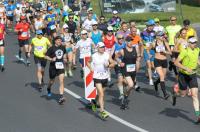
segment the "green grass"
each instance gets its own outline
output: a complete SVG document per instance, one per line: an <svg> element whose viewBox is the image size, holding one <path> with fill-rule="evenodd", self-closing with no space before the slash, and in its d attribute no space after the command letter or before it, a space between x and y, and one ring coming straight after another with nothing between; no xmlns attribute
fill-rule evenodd
<svg viewBox="0 0 200 132"><path fill-rule="evenodd" d="M161 20L161 24L165 26L169 24L169 17L172 16L177 16L179 25L180 24L183 24L180 22L182 22L179 11L180 9L178 5L178 3L176 7L176 12L160 13L162 12L154 13L147 13L129 14L120 14L120 16L123 20L127 21L131 20L135 20L138 24L142 24L143 25L148 19L157 17ZM192 23L196 23L200 22L200 7L196 7L187 5L182 5L183 14L183 18L186 19L186 18L191 20ZM98 0L93 0L91 1L92 3L93 9L98 16L100 15L100 9ZM106 18L110 18L112 14L105 13Z"/></svg>

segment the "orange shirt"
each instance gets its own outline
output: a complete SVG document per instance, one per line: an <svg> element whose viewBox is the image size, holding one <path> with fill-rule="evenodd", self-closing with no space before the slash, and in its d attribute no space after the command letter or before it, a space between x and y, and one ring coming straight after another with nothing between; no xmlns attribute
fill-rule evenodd
<svg viewBox="0 0 200 132"><path fill-rule="evenodd" d="M133 39L132 42L133 47L134 46L139 44L141 41L141 37L139 35L133 36L130 34L129 36Z"/></svg>
<svg viewBox="0 0 200 132"><path fill-rule="evenodd" d="M23 22L16 24L15 29L20 30L22 30L22 32L18 32L18 39L21 40L25 40L29 39L30 35L29 31L30 27L30 24L28 23L21 23Z"/></svg>

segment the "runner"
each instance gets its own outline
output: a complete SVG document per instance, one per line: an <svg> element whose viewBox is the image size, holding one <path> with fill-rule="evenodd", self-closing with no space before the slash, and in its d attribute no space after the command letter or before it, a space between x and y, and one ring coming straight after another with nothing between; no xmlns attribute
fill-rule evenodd
<svg viewBox="0 0 200 132"><path fill-rule="evenodd" d="M159 18L155 18L154 21L155 21L155 25L153 30L157 33L158 32L164 32L165 31L164 27L160 25L160 21Z"/></svg>
<svg viewBox="0 0 200 132"><path fill-rule="evenodd" d="M89 68L93 73L93 77L95 88L96 86L98 96L97 99L100 106L100 114L101 118L105 119L106 118L109 116L108 113L105 112L104 107L104 95L105 87L107 87L108 80L109 76L109 68L113 68L115 65L114 61L112 59L110 55L109 57L109 54L105 52L105 46L103 42L99 42L97 45L98 51L92 55L91 65L89 62L87 64ZM95 109L93 105L93 110L96 111L96 106L94 103L95 107Z"/></svg>
<svg viewBox="0 0 200 132"><path fill-rule="evenodd" d="M18 3L17 7L14 12L15 20L16 18L16 23L19 23L20 21L20 17L22 13L21 8L20 10L20 5Z"/></svg>
<svg viewBox="0 0 200 132"><path fill-rule="evenodd" d="M159 76L159 77L154 83L155 90L157 95L158 93L158 83L160 83L161 89L163 93L165 101L167 98L168 100L169 94L166 92L165 81L168 63L167 60L167 54L168 54L172 55L171 54L170 48L164 37L164 32L160 31L159 30L156 34L156 39L153 45L153 46L155 50L155 57L154 62L155 68Z"/></svg>
<svg viewBox="0 0 200 132"><path fill-rule="evenodd" d="M107 22L105 20L105 16L101 16L100 19L100 20L98 24L98 29L102 31L104 34L107 30L107 26L108 28Z"/></svg>
<svg viewBox="0 0 200 132"><path fill-rule="evenodd" d="M108 25L113 27L114 31L115 31L119 30L120 26L120 24L122 20L118 15L118 11L114 10L113 13L113 17L108 21Z"/></svg>
<svg viewBox="0 0 200 132"><path fill-rule="evenodd" d="M89 36L93 41L93 42L95 45L96 47L97 43L102 42L102 31L101 31L97 29L98 23L95 21L93 21L92 26L93 30L92 31L89 35Z"/></svg>
<svg viewBox="0 0 200 132"><path fill-rule="evenodd" d="M6 22L6 16L4 4L1 2L0 3L0 16L1 20L0 23L5 24Z"/></svg>
<svg viewBox="0 0 200 132"><path fill-rule="evenodd" d="M144 53L143 51L144 56L144 60L146 63L148 73L149 81L149 85L153 86L152 70L154 67L154 62L155 52L152 48L152 44L155 39L155 31L153 31L154 26L155 24L154 20L150 19L146 24L147 28L141 33L141 37L143 41L144 47Z"/></svg>
<svg viewBox="0 0 200 132"><path fill-rule="evenodd" d="M81 33L81 38L77 43L75 47L75 50L79 49L80 53L79 60L81 66L81 70L80 72L81 74L81 78L85 77L84 76L83 68L84 66L84 58L87 57L91 57L92 52L91 54L92 49L94 49L94 45L93 42L91 38L88 38L88 32L86 30L82 30Z"/></svg>
<svg viewBox="0 0 200 132"><path fill-rule="evenodd" d="M28 67L30 65L28 53L28 47L30 35L30 25L27 21L25 16L21 16L20 19L21 21L17 24L16 24L15 28L15 32L19 33L18 34L19 50L17 58L19 58L20 61L23 61L23 59L21 55L22 51L24 50L26 58L26 61L25 62Z"/></svg>
<svg viewBox="0 0 200 132"><path fill-rule="evenodd" d="M64 103L65 101L65 97L63 96L64 92L64 61L67 61L66 53L66 49L65 48L62 44L62 38L60 36L56 36L54 40L55 41L55 45L54 45L48 49L45 57L49 62L50 60L49 73L49 79L50 77L49 83L47 89L48 97L51 97L52 93L51 92L51 88L53 84L55 81L56 76L58 76L60 85L59 88L59 92L60 96L58 102L60 105Z"/></svg>
<svg viewBox="0 0 200 132"><path fill-rule="evenodd" d="M116 65L115 68L114 66L115 72L118 78L117 84L119 91L120 95L119 96L120 101L124 96L124 80L122 68L121 69L120 65ZM125 40L123 36L120 34L118 34L117 37L117 42L115 44L115 48L114 52L115 54L115 58L116 62L120 62L122 61L122 57L118 57L118 55L122 49L124 49L126 46L126 44L124 40Z"/></svg>
<svg viewBox="0 0 200 132"><path fill-rule="evenodd" d="M36 73L38 81L39 87L38 87L40 92L42 89L42 87L44 83L44 75L46 64L45 53L46 55L47 50L51 45L49 41L46 37L43 37L43 35L42 30L37 30L36 33L36 37L32 39L32 41L30 45L29 46L29 57L32 49L32 46L34 46L34 57L35 63L37 67L37 69Z"/></svg>
<svg viewBox="0 0 200 132"><path fill-rule="evenodd" d="M136 48L132 46L132 38L128 36L125 40L126 40L126 47L119 52L118 57L122 57L122 61L121 62L119 58L118 60L120 61L117 61L118 65L122 68L123 74L127 83L127 87L124 91L124 97L122 99L121 109L125 109L128 108L128 97L133 89L134 89L134 85L136 74L136 61L138 57L137 54Z"/></svg>
<svg viewBox="0 0 200 132"><path fill-rule="evenodd" d="M181 26L176 24L177 19L176 18L175 16L171 16L170 19L170 25L166 27L166 35L167 33L169 43L170 49L172 52L172 57L171 55L172 60L170 61L169 62L169 70L172 71L172 68L177 78L178 73L176 68L174 64L175 59L175 55L176 56L174 52L173 53L175 43L178 36L178 32L180 31L181 27Z"/></svg>
<svg viewBox="0 0 200 132"><path fill-rule="evenodd" d="M126 22L122 22L121 26L121 30L117 31L116 35L120 34L123 35L124 38L126 38L130 33L129 29L128 31L128 26Z"/></svg>
<svg viewBox="0 0 200 132"><path fill-rule="evenodd" d="M6 5L6 10L7 24L8 29L11 30L13 22L14 17L14 13L15 7L13 2L15 1L9 0L9 2L7 6Z"/></svg>
<svg viewBox="0 0 200 132"><path fill-rule="evenodd" d="M71 33L69 33L69 28L67 24L65 24L63 25L63 29L62 33L63 32L61 36L63 39L64 43L63 43L65 47L68 61L66 64L65 75L66 76L72 77L73 76L72 69L73 52L73 51L72 47L74 42L73 38L73 34Z"/></svg>
<svg viewBox="0 0 200 132"><path fill-rule="evenodd" d="M34 27L35 31L40 30L42 30L44 36L46 32L45 24L44 23L44 19L39 15L38 14L34 20Z"/></svg>
<svg viewBox="0 0 200 132"><path fill-rule="evenodd" d="M190 20L189 19L186 19L183 21L183 25L184 27L187 31L187 38L186 36L187 40L189 36L196 36L194 37L198 38L197 35L196 31L195 30L195 29L190 26Z"/></svg>
<svg viewBox="0 0 200 132"><path fill-rule="evenodd" d="M4 41L6 33L5 30L5 25L1 23L0 24L0 69L2 73L5 69L4 65L5 61L4 48L5 50L5 41ZM0 17L0 21L4 18Z"/></svg>
<svg viewBox="0 0 200 132"><path fill-rule="evenodd" d="M197 119L196 123L199 124L200 122L200 113L199 108L198 89L198 85L196 71L198 65L200 61L199 60L199 56L200 50L197 46L197 39L193 36L192 36L188 38L189 45L186 49L181 51L178 57L175 62L175 65L180 68L179 73L179 77L178 79L181 96L182 97L184 97L185 96L187 92L187 88L190 88L191 90L193 102L193 105ZM175 95L173 101L173 105L177 104L176 103L176 97Z"/></svg>

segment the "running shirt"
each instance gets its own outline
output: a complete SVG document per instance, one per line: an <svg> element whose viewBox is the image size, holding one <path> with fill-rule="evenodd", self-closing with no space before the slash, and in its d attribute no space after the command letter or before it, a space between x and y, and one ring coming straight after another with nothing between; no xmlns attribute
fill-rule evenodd
<svg viewBox="0 0 200 132"><path fill-rule="evenodd" d="M174 46L175 44L174 40L177 33L181 30L181 27L182 26L178 25L173 26L171 25L166 27L166 32L168 36L169 45L170 45Z"/></svg>
<svg viewBox="0 0 200 132"><path fill-rule="evenodd" d="M15 18L18 23L20 21L20 17L22 13L23 12L19 9L15 9L16 18L15 16Z"/></svg>
<svg viewBox="0 0 200 132"><path fill-rule="evenodd" d="M56 29L56 21L55 23L56 19L56 14L47 14L45 18L46 21L48 22L47 27L48 28L52 30Z"/></svg>
<svg viewBox="0 0 200 132"><path fill-rule="evenodd" d="M92 18L91 20L87 19L86 19L82 25L83 28L88 31L92 31L92 24L94 20Z"/></svg>
<svg viewBox="0 0 200 132"><path fill-rule="evenodd" d="M52 58L56 57L56 61L54 62L50 62L50 67L52 67L56 69L64 69L64 59L63 61L64 56L66 53L65 47L63 46L62 45L57 47L57 46L54 45L48 49L46 55L47 56L51 58Z"/></svg>
<svg viewBox="0 0 200 132"><path fill-rule="evenodd" d="M115 42L115 36L113 34L112 37L110 40L105 36L103 41L105 45L106 48L110 49L114 46Z"/></svg>
<svg viewBox="0 0 200 132"><path fill-rule="evenodd" d="M156 33L159 32L165 32L165 31L164 27L160 25L158 25L154 26L154 29L153 29Z"/></svg>
<svg viewBox="0 0 200 132"><path fill-rule="evenodd" d="M18 39L21 40L26 40L30 38L30 33L29 28L30 30L30 24L28 23L18 23L17 25L16 23L15 29L18 30L22 30L22 32L18 32Z"/></svg>
<svg viewBox="0 0 200 132"><path fill-rule="evenodd" d="M153 42L155 39L155 31L151 31L149 32L146 30L145 30L141 33L141 37L144 43L144 47L145 49L151 46Z"/></svg>
<svg viewBox="0 0 200 132"><path fill-rule="evenodd" d="M83 59L85 57L90 57L91 55L92 47L92 43L93 45L92 39L88 38L85 40L82 39L78 41L75 47L77 50L79 47L80 53L80 59Z"/></svg>
<svg viewBox="0 0 200 132"><path fill-rule="evenodd" d="M132 46L135 47L139 45L141 41L141 37L138 35L133 36L130 34L129 36L133 39L132 42Z"/></svg>
<svg viewBox="0 0 200 132"><path fill-rule="evenodd" d="M93 76L94 79L108 79L109 77L109 68L105 67L109 64L109 54L105 52L102 54L101 54L98 52L94 53L92 56L92 60L91 65L94 71Z"/></svg>
<svg viewBox="0 0 200 132"><path fill-rule="evenodd" d="M198 48L193 49L193 50L189 47L187 48L186 49L181 51L178 57L181 61L183 66L184 66L193 70L194 70L196 69L198 65L198 61L199 57L200 49ZM195 74L193 73L189 73L186 71L182 69L179 70L179 71L184 74L190 75L191 74Z"/></svg>
<svg viewBox="0 0 200 132"><path fill-rule="evenodd" d="M5 26L5 25L0 23L0 40L3 40L4 38Z"/></svg>
<svg viewBox="0 0 200 132"><path fill-rule="evenodd" d="M31 42L34 47L34 54L35 56L40 58L44 58L47 51L47 49L50 45L50 41L45 37L43 37L40 39L36 37L32 39L32 42Z"/></svg>
<svg viewBox="0 0 200 132"><path fill-rule="evenodd" d="M37 20L39 19L35 19L34 25L36 30L38 30L42 28L43 28L44 24L42 19Z"/></svg>
<svg viewBox="0 0 200 132"><path fill-rule="evenodd" d="M94 33L92 30L91 34L92 33L91 39L92 39L95 45L97 45L97 43L102 41L102 34L99 30L97 33Z"/></svg>
<svg viewBox="0 0 200 132"><path fill-rule="evenodd" d="M14 16L14 14L15 6L13 5L7 5L6 8L6 15L10 17Z"/></svg>
<svg viewBox="0 0 200 132"><path fill-rule="evenodd" d="M121 50L125 48L126 47L126 43L118 44L120 43L115 43L115 48L114 52L117 53Z"/></svg>
<svg viewBox="0 0 200 132"><path fill-rule="evenodd" d="M117 32L116 35L116 36L121 35L125 38L130 34L130 31L128 30L124 32L124 31L121 30Z"/></svg>

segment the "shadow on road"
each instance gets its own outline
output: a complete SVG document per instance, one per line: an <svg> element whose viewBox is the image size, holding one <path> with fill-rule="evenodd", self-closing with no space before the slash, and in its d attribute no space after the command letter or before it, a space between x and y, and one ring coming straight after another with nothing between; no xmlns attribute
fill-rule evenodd
<svg viewBox="0 0 200 132"><path fill-rule="evenodd" d="M193 123L194 123L194 120L191 119L186 115L183 113L190 113L187 111L175 108L165 108L163 111L159 112L159 114L167 116L173 118L181 118Z"/></svg>
<svg viewBox="0 0 200 132"><path fill-rule="evenodd" d="M81 81L74 81L70 83L66 84L70 86L73 85L78 86L76 87L84 88L84 83L81 79Z"/></svg>
<svg viewBox="0 0 200 132"><path fill-rule="evenodd" d="M60 97L60 94L58 94L52 93L51 97L49 97L46 95L44 95L40 96L40 97L45 99L49 101L50 100L55 100L57 103Z"/></svg>

